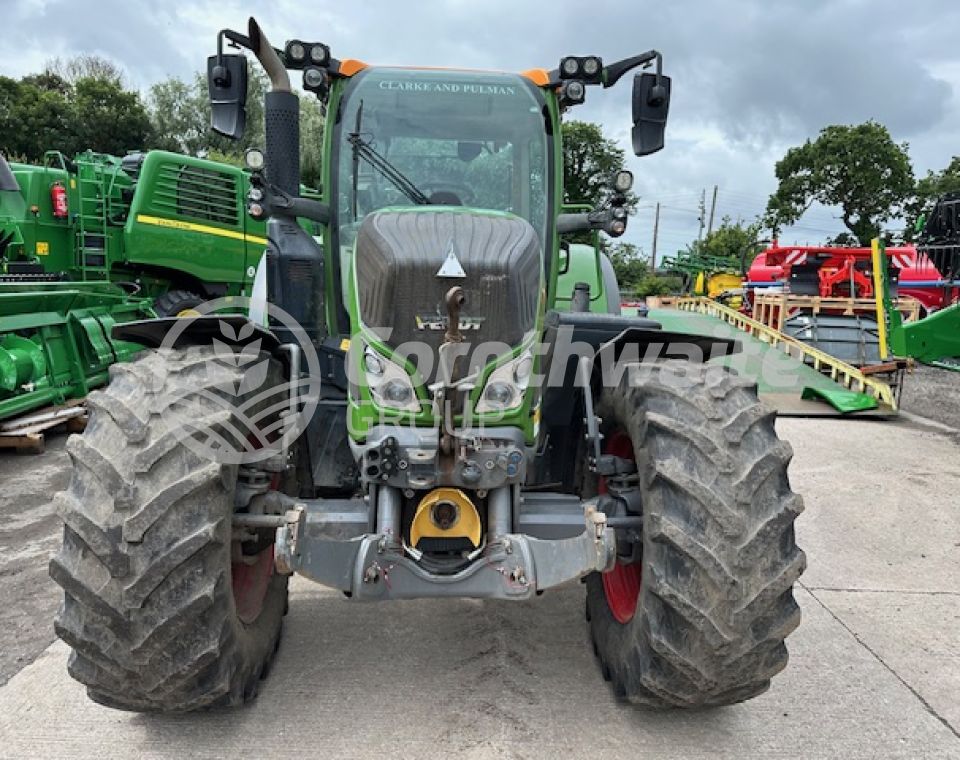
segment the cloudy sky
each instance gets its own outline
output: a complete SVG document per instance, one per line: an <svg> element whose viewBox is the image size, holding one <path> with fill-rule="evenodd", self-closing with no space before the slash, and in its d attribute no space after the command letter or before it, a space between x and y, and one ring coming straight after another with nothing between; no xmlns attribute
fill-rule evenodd
<svg viewBox="0 0 960 760"><path fill-rule="evenodd" d="M672 252L696 235L700 191L718 186L717 216L752 218L761 212L775 184L773 166L785 151L832 123L858 123L871 117L887 125L897 141L907 141L917 174L944 167L960 149L960 3L952 0L729 0L520 1L516 0L430 0L413 3L390 0L332 3L273 0L269 3L232 0L0 0L6 27L0 54L0 72L14 77L41 69L47 59L87 52L105 56L124 66L131 85L144 89L154 81L173 75L190 77L213 51L216 31L224 25L243 30L252 10L276 45L291 37L328 42L337 57L359 58L372 63L471 67L513 70L555 66L561 55L597 53L610 61L655 47L664 53L665 69L674 79L666 149L653 157L631 160L642 204L626 238L650 252L654 202L662 202L660 253ZM611 91L594 91L578 117L602 122L607 133L629 146L630 84L627 78ZM829 209L815 208L782 237L789 242L817 241L842 229Z"/></svg>

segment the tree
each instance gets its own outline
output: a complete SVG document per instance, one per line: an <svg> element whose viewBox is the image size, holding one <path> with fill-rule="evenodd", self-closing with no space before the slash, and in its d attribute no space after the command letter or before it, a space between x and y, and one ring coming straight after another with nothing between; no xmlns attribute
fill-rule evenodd
<svg viewBox="0 0 960 760"><path fill-rule="evenodd" d="M143 149L146 145L151 133L150 119L138 93L124 90L119 80L95 77L84 77L77 80L73 86L72 109L74 146L72 152L79 152L86 149L122 156L128 152Z"/></svg>
<svg viewBox="0 0 960 760"><path fill-rule="evenodd" d="M759 219L747 224L739 219L735 224L729 216L724 216L719 227L700 240L694 241L683 251L687 255L700 255L726 259L731 267L740 270L742 265L748 267L755 255L760 231L762 227Z"/></svg>
<svg viewBox="0 0 960 760"><path fill-rule="evenodd" d="M576 120L563 123L564 187L564 203L582 203L597 207L605 204L612 194L610 183L615 173L625 168L625 152L611 139L604 136L601 125ZM633 211L638 199L631 191L628 195L627 209Z"/></svg>
<svg viewBox="0 0 960 760"><path fill-rule="evenodd" d="M648 261L642 256L638 247L630 243L622 242L611 246L609 257L617 277L621 290L625 292L632 292L637 284L650 273Z"/></svg>
<svg viewBox="0 0 960 760"><path fill-rule="evenodd" d="M69 156L87 149L122 155L129 150L142 149L150 136L150 121L139 94L125 89L120 72L114 65L93 56L52 63L43 73L26 76L19 80L0 78L0 150L10 155L19 155L30 161L39 161L47 150L60 150Z"/></svg>
<svg viewBox="0 0 960 760"><path fill-rule="evenodd" d="M96 55L82 54L65 59L55 58L47 62L44 68L44 75L50 75L58 78L70 84L74 84L82 79L98 79L110 81L123 86L125 77L122 69L112 61Z"/></svg>
<svg viewBox="0 0 960 760"><path fill-rule="evenodd" d="M150 87L148 98L148 108L153 131L152 146L159 149L195 155L208 147L209 115L204 98L199 95L196 83L188 83L176 77L167 80L156 83Z"/></svg>
<svg viewBox="0 0 960 760"><path fill-rule="evenodd" d="M780 185L768 202L765 221L776 235L781 227L798 221L813 202L828 206L840 206L842 222L861 245L868 245L871 239L879 234L882 223L899 215L914 189L912 170L907 153L907 143L895 144L885 126L873 121L854 126L834 125L824 128L817 139L790 149L776 165L776 175Z"/></svg>
<svg viewBox="0 0 960 760"><path fill-rule="evenodd" d="M206 76L198 73L190 84L174 77L157 83L151 87L148 100L153 136L150 147L178 152L242 166L244 153L251 147L264 148L264 122L263 99L269 83L260 68L252 67L249 73L246 106L246 128L241 138L235 141L216 134L210 129L211 110L208 98ZM307 186L318 187L321 180L322 150L324 118L322 107L312 94L300 93L301 159L302 180Z"/></svg>
<svg viewBox="0 0 960 760"><path fill-rule="evenodd" d="M28 161L39 161L46 150L73 147L72 137L73 113L69 102L62 94L44 84L40 85L27 79L19 81L0 76L0 151L8 156L17 156Z"/></svg>

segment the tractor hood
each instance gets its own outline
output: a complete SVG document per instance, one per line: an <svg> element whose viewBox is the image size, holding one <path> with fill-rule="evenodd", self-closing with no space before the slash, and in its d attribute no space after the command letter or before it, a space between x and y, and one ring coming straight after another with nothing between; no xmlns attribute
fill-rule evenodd
<svg viewBox="0 0 960 760"><path fill-rule="evenodd" d="M494 341L516 347L535 326L542 285L542 255L538 235L529 223L513 214L430 208L377 211L368 215L362 224L356 241L355 267L360 317L363 325L392 348L408 343L425 344L435 351L442 344L449 322L445 296L453 286L461 286L466 296L460 312L459 327L465 341L475 345Z"/></svg>

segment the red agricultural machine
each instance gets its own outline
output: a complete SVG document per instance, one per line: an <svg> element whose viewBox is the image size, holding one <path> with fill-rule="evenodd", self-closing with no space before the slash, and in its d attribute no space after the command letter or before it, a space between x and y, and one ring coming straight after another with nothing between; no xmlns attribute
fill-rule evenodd
<svg viewBox="0 0 960 760"><path fill-rule="evenodd" d="M755 258L747 274L745 307L751 309L755 317L789 335L811 344L855 366L866 366L881 363L877 319L877 304L871 247L781 246L774 240L773 244ZM955 284L945 279L932 261L912 246L886 248L887 271L886 278L894 304L909 322L950 305L960 293Z"/></svg>

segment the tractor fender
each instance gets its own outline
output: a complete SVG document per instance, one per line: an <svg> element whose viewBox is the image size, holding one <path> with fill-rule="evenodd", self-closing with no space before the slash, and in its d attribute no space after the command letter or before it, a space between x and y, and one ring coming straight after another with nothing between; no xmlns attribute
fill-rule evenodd
<svg viewBox="0 0 960 760"><path fill-rule="evenodd" d="M239 314L216 314L191 317L172 317L133 321L114 326L110 334L115 339L138 343L148 348L180 348L193 345L209 345L214 338L233 347L246 345L259 339L261 349L275 354L281 343L273 332Z"/></svg>
<svg viewBox="0 0 960 760"><path fill-rule="evenodd" d="M742 343L735 339L638 327L627 327L597 348L594 358L594 365L607 359L609 354L618 361L622 358L632 361L639 360L646 361L674 359L704 362L714 358L728 356L742 351ZM626 350L634 351L632 347L636 347L636 360L632 355L623 356Z"/></svg>

